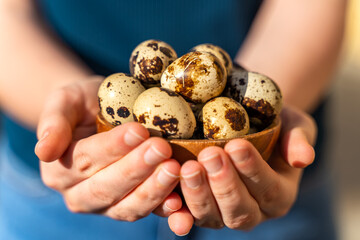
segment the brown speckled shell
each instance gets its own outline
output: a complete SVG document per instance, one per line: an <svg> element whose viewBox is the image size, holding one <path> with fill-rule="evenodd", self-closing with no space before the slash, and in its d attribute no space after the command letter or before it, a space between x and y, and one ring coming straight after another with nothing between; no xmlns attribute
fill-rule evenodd
<svg viewBox="0 0 360 240"><path fill-rule="evenodd" d="M151 136L160 136L168 138L191 138L194 132L196 125L195 117L188 103L178 94L170 90L156 87L145 90L142 94L141 93L134 103L133 110L135 120L145 126L150 132Z"/></svg>
<svg viewBox="0 0 360 240"><path fill-rule="evenodd" d="M172 157L181 163L181 164L188 160L196 160L198 155L200 151L207 147L212 146L216 146L223 147L232 139L221 140L187 139L168 139L169 143L171 144L173 153ZM281 128L281 121L280 117L276 117L270 126L260 132L245 135L239 138L247 140L252 143L259 152L264 160L267 161L272 153L279 136ZM98 114L96 120L97 130L99 133L111 130L114 126L106 122L100 114Z"/></svg>
<svg viewBox="0 0 360 240"><path fill-rule="evenodd" d="M233 67L233 65L232 60L230 56L225 50L218 46L213 44L205 43L207 44L201 44L194 47L189 51L200 51L207 52L213 54L222 61L222 62L226 68L228 75Z"/></svg>
<svg viewBox="0 0 360 240"><path fill-rule="evenodd" d="M133 116L132 108L134 103L136 99L145 89L141 84L139 80L134 78L133 77L123 73L116 73L111 75L104 79L98 90L98 99L100 110L104 117L107 121L114 125L119 125L128 122L134 121Z"/></svg>
<svg viewBox="0 0 360 240"><path fill-rule="evenodd" d="M226 87L224 91L223 95L231 98L239 102L244 106L248 113L252 124L257 127L261 128L268 125L280 112L282 107L282 95L280 89L274 81L268 77L262 74L248 71L238 68L234 68L228 78Z"/></svg>
<svg viewBox="0 0 360 240"><path fill-rule="evenodd" d="M169 64L173 62L177 57L175 50L168 44L162 41L156 40L148 40L139 44L133 51L130 58L129 63L130 73L135 77L141 80L145 86L160 86L160 79L163 72Z"/></svg>
<svg viewBox="0 0 360 240"><path fill-rule="evenodd" d="M204 137L210 139L229 139L239 137L244 135L248 133L249 129L249 118L247 113L240 103L230 98L224 97L218 97L208 101L202 109L202 116Z"/></svg>
<svg viewBox="0 0 360 240"><path fill-rule="evenodd" d="M225 87L226 83L227 74L224 66L220 60L212 54L205 52L194 51L186 54L176 60L166 68L161 78L161 86L172 90L180 94L187 100L196 103L204 103L210 99L220 95Z"/></svg>

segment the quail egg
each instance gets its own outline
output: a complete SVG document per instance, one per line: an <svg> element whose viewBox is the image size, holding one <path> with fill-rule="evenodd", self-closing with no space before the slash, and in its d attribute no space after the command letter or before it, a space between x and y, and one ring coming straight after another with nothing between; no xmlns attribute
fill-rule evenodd
<svg viewBox="0 0 360 240"><path fill-rule="evenodd" d="M227 71L229 74L233 66L231 58L227 52L225 50L218 46L211 44L201 44L192 48L190 51L201 51L210 53L216 56L224 65Z"/></svg>
<svg viewBox="0 0 360 240"><path fill-rule="evenodd" d="M133 109L135 121L139 122L147 128L152 136L161 136L167 138L191 138L193 134L196 124L195 117L188 103L178 94L165 88L153 87L143 92L136 100Z"/></svg>
<svg viewBox="0 0 360 240"><path fill-rule="evenodd" d="M156 40L148 40L141 43L134 49L132 53L129 61L130 73L135 77L141 80L144 86L160 86L160 79L163 72L169 64L173 62L177 57L177 55L173 48L168 44L162 41Z"/></svg>
<svg viewBox="0 0 360 240"><path fill-rule="evenodd" d="M98 100L101 114L105 120L115 126L124 123L134 121L132 111L134 103L139 94L146 90L141 84L140 81L130 76L123 73L117 73L109 76L102 82L98 90Z"/></svg>
<svg viewBox="0 0 360 240"><path fill-rule="evenodd" d="M164 72L161 78L161 86L174 91L180 94L187 100L196 103L205 103L210 99L220 95L225 87L227 74L224 66L218 58L212 54L205 52L194 51L196 52L190 52L177 59L171 64L167 68Z"/></svg>
<svg viewBox="0 0 360 240"><path fill-rule="evenodd" d="M249 119L247 113L240 103L230 98L224 97L218 97L207 102L203 108L202 112L204 137L210 139L229 139L239 137L247 134L249 130Z"/></svg>
<svg viewBox="0 0 360 240"><path fill-rule="evenodd" d="M228 78L226 89L224 91L224 96L232 98L242 104L248 112L252 125L260 130L268 126L280 112L282 107L282 95L280 90L276 83L268 77L262 74L254 72L249 72L242 69L236 69L238 70L233 70Z"/></svg>

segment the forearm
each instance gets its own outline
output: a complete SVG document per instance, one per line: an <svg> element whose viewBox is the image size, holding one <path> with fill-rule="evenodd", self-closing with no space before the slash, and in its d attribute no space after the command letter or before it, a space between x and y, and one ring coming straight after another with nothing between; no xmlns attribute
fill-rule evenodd
<svg viewBox="0 0 360 240"><path fill-rule="evenodd" d="M247 39L237 55L236 60L247 69L263 73L274 79L279 85L282 90L285 103L294 105L306 111L312 111L327 92L331 77L339 55L343 35L346 0L320 0L316 1L300 0L295 1L279 0L268 0L263 3Z"/></svg>
<svg viewBox="0 0 360 240"><path fill-rule="evenodd" d="M58 87L71 81L86 79L92 72L75 56L52 35L40 18L34 5L34 1L12 0L2 0L0 3L0 28L2 32L0 39L0 104L1 108L25 124L31 127L35 127L37 123L39 115L48 93Z"/></svg>

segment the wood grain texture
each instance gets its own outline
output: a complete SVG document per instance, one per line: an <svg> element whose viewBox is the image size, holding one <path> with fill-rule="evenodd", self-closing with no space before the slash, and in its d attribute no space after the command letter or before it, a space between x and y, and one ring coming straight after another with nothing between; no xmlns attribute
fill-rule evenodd
<svg viewBox="0 0 360 240"><path fill-rule="evenodd" d="M220 140L194 139L170 139L168 140L172 147L173 153L172 157L182 163L188 160L196 160L197 156L201 150L207 147L212 146L216 146L223 147L232 139ZM280 133L281 127L281 121L278 116L269 127L264 130L260 132L255 133L246 135L240 138L245 139L252 143L255 147L260 153L265 161L269 159L278 139ZM104 120L99 113L96 120L97 127L97 131L100 132L111 130L114 126Z"/></svg>

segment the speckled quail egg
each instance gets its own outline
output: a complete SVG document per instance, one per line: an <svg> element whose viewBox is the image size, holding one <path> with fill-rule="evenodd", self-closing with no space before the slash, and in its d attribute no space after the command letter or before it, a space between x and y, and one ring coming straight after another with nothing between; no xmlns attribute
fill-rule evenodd
<svg viewBox="0 0 360 240"><path fill-rule="evenodd" d="M249 115L251 124L260 130L269 125L280 112L282 107L282 95L280 90L276 83L268 77L262 74L253 72L249 72L241 69L233 70L228 78L227 85L223 95L234 99L242 104L245 108Z"/></svg>
<svg viewBox="0 0 360 240"><path fill-rule="evenodd" d="M163 72L169 64L173 62L177 57L177 55L173 48L168 44L162 41L156 40L148 40L141 43L134 49L132 53L129 61L130 73L135 77L141 80L144 86L160 86L160 79Z"/></svg>
<svg viewBox="0 0 360 240"><path fill-rule="evenodd" d="M191 138L196 127L196 123L194 115L188 103L178 94L170 90L157 87L153 87L143 92L136 100L133 109L135 121L139 122L147 128L152 136L161 136L167 138Z"/></svg>
<svg viewBox="0 0 360 240"><path fill-rule="evenodd" d="M218 58L212 54L205 52L194 51L196 52L190 52L177 59L171 64L167 68L164 72L161 78L161 86L174 91L180 94L187 100L196 103L204 103L210 99L220 95L225 87L227 74L224 66Z"/></svg>
<svg viewBox="0 0 360 240"><path fill-rule="evenodd" d="M134 121L132 111L134 103L136 99L145 89L141 84L139 80L132 77L123 73L117 73L109 76L102 82L98 90L98 98L100 110L101 115L103 116L105 120L115 126L124 123Z"/></svg>
<svg viewBox="0 0 360 240"><path fill-rule="evenodd" d="M210 53L215 55L224 65L226 69L228 74L229 74L233 66L231 57L230 56L225 50L218 46L213 44L201 44L192 48L190 51L201 51Z"/></svg>
<svg viewBox="0 0 360 240"><path fill-rule="evenodd" d="M229 139L239 137L247 134L249 130L249 119L247 113L240 103L230 98L224 97L219 97L211 100L205 104L202 111L203 125L204 137L210 139Z"/></svg>

